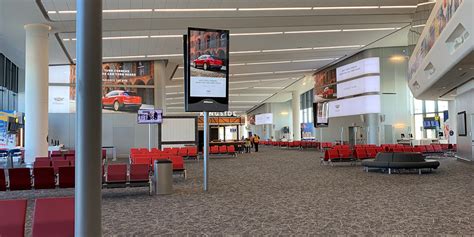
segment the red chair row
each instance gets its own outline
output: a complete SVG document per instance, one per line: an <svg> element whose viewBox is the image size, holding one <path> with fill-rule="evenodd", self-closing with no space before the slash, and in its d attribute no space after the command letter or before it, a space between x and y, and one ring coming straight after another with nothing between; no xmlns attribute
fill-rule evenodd
<svg viewBox="0 0 474 237"><path fill-rule="evenodd" d="M355 161L355 158L352 153L352 150L348 149L327 149L324 154L324 158L322 159L322 163L327 162L351 162Z"/></svg>
<svg viewBox="0 0 474 237"><path fill-rule="evenodd" d="M108 164L106 170L104 177L103 187L122 187L129 186L133 187L140 186L148 186L151 193L151 189L150 172L151 170L149 165L145 164L132 164L129 166L126 164Z"/></svg>
<svg viewBox="0 0 474 237"><path fill-rule="evenodd" d="M366 148L356 148L354 151L354 156L355 158L360 160L367 159L372 159L376 157L377 153L385 151L380 147L368 147Z"/></svg>
<svg viewBox="0 0 474 237"><path fill-rule="evenodd" d="M178 155L183 157L187 157L189 158L194 157L194 158L198 156L198 151L197 147L193 146L189 147L171 148L165 148L162 150L156 149L158 148L151 148L153 149L149 150L146 148L131 148L130 151L130 157L134 156L135 155L152 155L161 154L174 155Z"/></svg>
<svg viewBox="0 0 474 237"><path fill-rule="evenodd" d="M51 161L47 159L40 158L36 158L33 166L36 168L53 167L54 169L54 173L57 174L58 172L59 167L65 167L74 166L75 162L75 160L54 160L54 159Z"/></svg>
<svg viewBox="0 0 474 237"><path fill-rule="evenodd" d="M74 167L59 167L56 174L53 167L39 167L33 168L32 173L29 168L16 168L8 169L8 177L5 176L5 169L0 169L0 191L6 191L8 187L10 191L18 190L41 189L53 189L57 186L60 188L71 188L75 186L75 171Z"/></svg>
<svg viewBox="0 0 474 237"><path fill-rule="evenodd" d="M318 148L319 150L320 146L320 142L312 141L301 141L301 146L303 149L308 148Z"/></svg>
<svg viewBox="0 0 474 237"><path fill-rule="evenodd" d="M147 165L151 168L155 160L158 160L167 159L172 161L173 169L174 172L183 172L183 173L185 177L186 170L184 166L184 160L182 156L161 154L150 157L149 155L140 154L138 155L134 155L130 160L131 164L138 164Z"/></svg>
<svg viewBox="0 0 474 237"><path fill-rule="evenodd" d="M417 145L413 148L417 149L417 152L426 153L443 153L443 149L441 145L439 144L436 144L432 145Z"/></svg>
<svg viewBox="0 0 474 237"><path fill-rule="evenodd" d="M37 199L36 198L32 223L32 237L49 236L74 236L74 197L62 197L60 198L45 198ZM0 223L0 236L25 236L26 213L27 209L27 200L0 200L0 219L2 220Z"/></svg>
<svg viewBox="0 0 474 237"><path fill-rule="evenodd" d="M346 150L350 149L349 150L351 149L349 145L335 145L331 148L336 149Z"/></svg>
<svg viewBox="0 0 474 237"><path fill-rule="evenodd" d="M210 146L209 150L209 154L229 154L235 156L236 156L236 151L234 146L232 145L227 145L229 146L223 145L220 146L216 145L214 146Z"/></svg>

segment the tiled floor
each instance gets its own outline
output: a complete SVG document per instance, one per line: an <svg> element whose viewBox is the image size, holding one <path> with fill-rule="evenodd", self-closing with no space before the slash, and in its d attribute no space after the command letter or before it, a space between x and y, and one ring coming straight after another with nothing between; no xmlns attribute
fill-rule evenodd
<svg viewBox="0 0 474 237"><path fill-rule="evenodd" d="M441 168L430 174L403 173L390 175L376 172L365 173L360 165L352 166L345 164L332 167L319 165L320 153L313 151L281 150L274 148L262 148L260 153L242 154L236 159L211 159L210 164L210 191L206 193L201 192L202 162L190 161L185 164L188 170L188 180L175 177L174 194L167 196L149 196L146 188L108 189L103 190L103 228L104 236L113 236L188 235L241 235L245 236L264 235L318 235L323 236L346 235L420 235L428 236L443 235L474 235L474 165L451 159L441 159ZM47 191L21 191L0 193L0 199L74 195L72 190L57 190ZM28 218L27 232L30 232L32 218ZM29 214L33 209L33 202L29 202Z"/></svg>

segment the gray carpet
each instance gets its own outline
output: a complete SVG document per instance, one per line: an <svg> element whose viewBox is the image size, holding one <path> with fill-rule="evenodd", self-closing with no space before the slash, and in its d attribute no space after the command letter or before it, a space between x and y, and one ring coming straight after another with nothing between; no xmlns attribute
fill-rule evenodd
<svg viewBox="0 0 474 237"><path fill-rule="evenodd" d="M451 235L474 235L474 165L448 158L442 159L440 168L433 173L420 175L407 172L389 175L377 172L364 173L361 166L351 166L347 164L332 167L319 165L320 153L313 151L282 150L275 148L262 148L260 153L242 154L236 159L211 159L210 164L210 191L206 193L201 192L202 162L187 161L188 180L175 176L174 194L167 196L148 196L146 188L110 189L103 189L103 236L198 235L240 235L244 236L277 235L315 235L324 236L347 235L379 236L404 235L440 236ZM37 197L73 195L73 190L60 190L44 191L20 191L0 193L0 199L23 198L33 199ZM31 232L31 216L28 220L27 233ZM30 215L33 209L33 202L29 202L28 211Z"/></svg>

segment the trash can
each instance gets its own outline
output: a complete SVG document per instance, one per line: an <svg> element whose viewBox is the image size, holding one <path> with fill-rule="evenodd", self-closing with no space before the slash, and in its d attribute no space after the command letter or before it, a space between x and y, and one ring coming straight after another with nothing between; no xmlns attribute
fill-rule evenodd
<svg viewBox="0 0 474 237"><path fill-rule="evenodd" d="M172 181L173 183L172 174L173 173L172 166L172 162L169 160L162 159L164 160L155 160L154 165L154 194L157 195L171 194L172 192Z"/></svg>

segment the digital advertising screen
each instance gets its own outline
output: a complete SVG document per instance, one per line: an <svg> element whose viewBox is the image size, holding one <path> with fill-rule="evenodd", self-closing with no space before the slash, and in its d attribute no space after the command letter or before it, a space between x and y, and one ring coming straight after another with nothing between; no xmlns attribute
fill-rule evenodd
<svg viewBox="0 0 474 237"><path fill-rule="evenodd" d="M229 30L202 29L198 28L188 28L187 43L187 53L185 49L186 67L186 97L187 95L186 111L191 112L201 111L218 112L228 110L228 92L229 70Z"/></svg>
<svg viewBox="0 0 474 237"><path fill-rule="evenodd" d="M329 102L321 102L317 103L313 103L313 111L314 115L315 127L328 127L329 123Z"/></svg>
<svg viewBox="0 0 474 237"><path fill-rule="evenodd" d="M137 115L137 123L140 124L161 124L162 122L162 110L156 109L139 109Z"/></svg>

